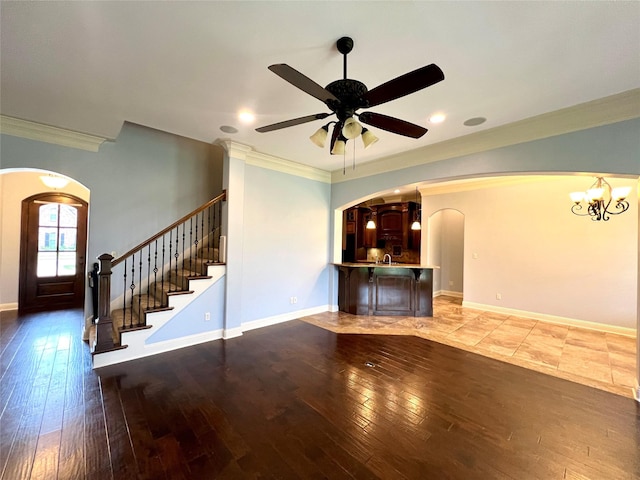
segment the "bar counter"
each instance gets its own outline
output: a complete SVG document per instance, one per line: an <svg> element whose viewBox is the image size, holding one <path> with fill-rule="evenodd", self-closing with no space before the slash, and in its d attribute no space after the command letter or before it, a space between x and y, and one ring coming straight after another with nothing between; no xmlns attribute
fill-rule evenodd
<svg viewBox="0 0 640 480"><path fill-rule="evenodd" d="M364 263L334 263L339 272L339 282L338 303L340 311L357 315L432 317L433 313L433 270L438 266L412 264Z"/></svg>

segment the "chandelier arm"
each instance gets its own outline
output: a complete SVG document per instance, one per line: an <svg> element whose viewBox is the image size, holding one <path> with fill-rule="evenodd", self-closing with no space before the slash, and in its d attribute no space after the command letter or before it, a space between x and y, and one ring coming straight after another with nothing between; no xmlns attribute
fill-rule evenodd
<svg viewBox="0 0 640 480"><path fill-rule="evenodd" d="M583 208L582 204L578 203L575 203L571 208L572 213L579 216L588 216L591 214L589 213L578 213L578 211L583 209Z"/></svg>
<svg viewBox="0 0 640 480"><path fill-rule="evenodd" d="M627 211L629 207L629 202L627 201L621 200L616 202L615 208L620 211L609 211L607 208L607 213L611 214L612 215L618 215Z"/></svg>

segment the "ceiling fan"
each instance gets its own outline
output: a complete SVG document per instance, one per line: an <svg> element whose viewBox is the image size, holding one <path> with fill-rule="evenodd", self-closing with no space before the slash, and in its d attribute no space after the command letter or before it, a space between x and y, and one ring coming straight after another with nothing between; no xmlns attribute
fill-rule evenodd
<svg viewBox="0 0 640 480"><path fill-rule="evenodd" d="M343 153L346 141L362 134L365 148L378 139L355 120L354 115L363 123L397 134L413 138L420 138L427 132L426 128L397 118L369 111L355 113L362 108L370 108L413 93L444 80L443 71L435 63L425 66L390 80L370 90L360 81L347 78L347 56L353 48L353 40L349 37L342 37L336 43L337 49L343 56L343 79L331 82L324 88L287 64L275 64L268 67L274 73L301 90L323 102L330 109L332 113L319 113L289 120L257 128L257 132L268 132L326 118L335 114L338 120L329 122L309 138L319 146L323 147L328 133L329 125L334 124L331 141L331 154Z"/></svg>

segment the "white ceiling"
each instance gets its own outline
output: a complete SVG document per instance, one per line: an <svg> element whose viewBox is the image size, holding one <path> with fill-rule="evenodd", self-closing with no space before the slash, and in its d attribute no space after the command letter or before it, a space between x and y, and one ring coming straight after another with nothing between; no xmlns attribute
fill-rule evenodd
<svg viewBox="0 0 640 480"><path fill-rule="evenodd" d="M114 139L125 120L207 142L227 138L252 146L255 150L326 170L342 169L343 159L313 145L307 138L323 124L322 120L269 133L256 133L256 127L329 110L319 101L294 87L266 69L273 63L286 63L323 86L342 77L342 57L335 48L335 40L347 34L356 44L348 59L348 75L372 88L392 78L434 62L445 72L445 80L427 89L371 109L428 127L429 133L417 140L371 128L381 140L365 151L357 139L356 153L359 164L640 87L640 1L548 2L417 2L290 2L286 1L180 2L1 2L1 114ZM257 122L247 127L236 118L242 108L256 112ZM444 124L428 125L428 116L439 111L448 115ZM473 128L462 125L466 119L483 116L488 122ZM236 126L238 133L230 135L219 130L222 125Z"/></svg>

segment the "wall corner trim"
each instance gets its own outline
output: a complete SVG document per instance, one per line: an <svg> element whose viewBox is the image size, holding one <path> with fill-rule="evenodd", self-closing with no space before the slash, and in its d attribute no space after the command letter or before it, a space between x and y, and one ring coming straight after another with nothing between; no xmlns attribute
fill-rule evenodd
<svg viewBox="0 0 640 480"><path fill-rule="evenodd" d="M87 151L94 152L98 152L101 144L108 139L96 136L73 131L51 126L6 116L0 114L0 133L4 134L43 142Z"/></svg>

